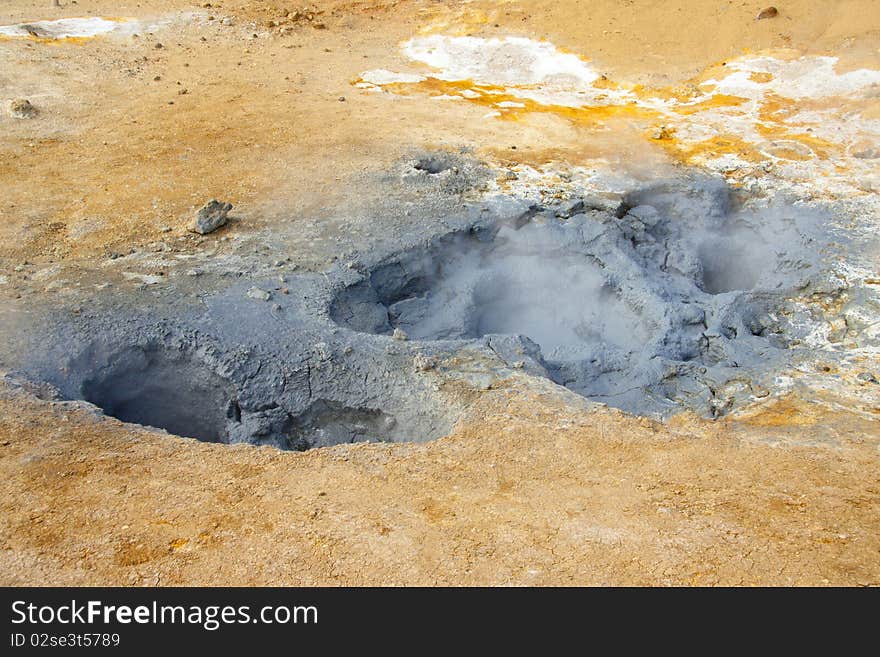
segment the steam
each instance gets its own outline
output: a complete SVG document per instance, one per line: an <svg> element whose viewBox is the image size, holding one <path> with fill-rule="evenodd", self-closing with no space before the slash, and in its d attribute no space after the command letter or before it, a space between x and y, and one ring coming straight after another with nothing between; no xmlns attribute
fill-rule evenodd
<svg viewBox="0 0 880 657"><path fill-rule="evenodd" d="M714 229L704 226L698 230L699 244L697 248L703 271L702 288L711 295L740 290L774 290L797 285L797 279L811 273L811 251L817 247L814 236L822 231L825 214L814 208L777 203L765 207L743 210L729 216L723 224Z"/></svg>
<svg viewBox="0 0 880 657"><path fill-rule="evenodd" d="M579 393L635 412L673 408L683 396L707 404L708 414L718 414L712 393L750 368L764 369L772 355L783 359L787 342L779 338L792 321L775 310L822 278L821 262L833 262L829 214L804 204L756 199L742 200L721 180L692 175L683 180L670 180L625 195L616 209L598 200L572 199L563 206L533 207L527 216L512 217L447 235L380 261L364 279L340 291L329 310L333 320L353 330L423 341L471 339L492 335L491 348L506 361L519 361ZM510 336L524 336L539 346L531 345Z"/></svg>
<svg viewBox="0 0 880 657"><path fill-rule="evenodd" d="M546 358L583 356L598 347L634 348L645 336L645 328L640 318L609 286L597 262L565 247L576 235L576 222L568 226L551 219L548 223L532 222L517 230L507 226L501 228L490 243L460 240L448 259L441 265L429 295L420 302L405 303L401 309L393 305L389 310L397 325L415 339L436 339L440 337L478 337L488 334L523 334L540 345Z"/></svg>

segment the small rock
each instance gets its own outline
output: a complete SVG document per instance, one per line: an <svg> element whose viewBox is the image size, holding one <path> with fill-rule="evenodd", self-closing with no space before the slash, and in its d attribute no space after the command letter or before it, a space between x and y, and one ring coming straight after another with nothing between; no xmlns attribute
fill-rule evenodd
<svg viewBox="0 0 880 657"><path fill-rule="evenodd" d="M346 98L344 96L340 96L338 99L339 102L345 102L346 100Z"/></svg>
<svg viewBox="0 0 880 657"><path fill-rule="evenodd" d="M210 233L222 226L226 224L228 212L233 208L232 204L216 200L212 200L198 211L196 219L192 230L203 235Z"/></svg>
<svg viewBox="0 0 880 657"><path fill-rule="evenodd" d="M878 382L874 374L868 371L865 371L858 374L857 378L860 382L867 383L878 383Z"/></svg>
<svg viewBox="0 0 880 657"><path fill-rule="evenodd" d="M423 354L419 353L414 357L413 362L415 371L420 372L430 371L436 367L436 360Z"/></svg>
<svg viewBox="0 0 880 657"><path fill-rule="evenodd" d="M9 107L10 114L15 118L22 119L31 119L36 117L38 113L37 108L32 105L30 101L26 99L19 98L11 101Z"/></svg>
<svg viewBox="0 0 880 657"><path fill-rule="evenodd" d="M778 11L776 7L770 6L760 11L756 17L756 20L768 19L778 16Z"/></svg>
<svg viewBox="0 0 880 657"><path fill-rule="evenodd" d="M869 145L863 145L852 152L853 156L859 159L880 159L880 147Z"/></svg>
<svg viewBox="0 0 880 657"><path fill-rule="evenodd" d="M195 269L189 269L185 272L187 276L196 277L201 276L202 274L201 270Z"/></svg>
<svg viewBox="0 0 880 657"><path fill-rule="evenodd" d="M652 133L651 137L655 140L670 140L672 137L672 132L665 126L658 126Z"/></svg>
<svg viewBox="0 0 880 657"><path fill-rule="evenodd" d="M247 297L258 300L264 301L268 301L271 296L270 292L261 289L257 287L251 287L247 292Z"/></svg>
<svg viewBox="0 0 880 657"><path fill-rule="evenodd" d="M395 328L392 334L392 339L399 341L406 341L408 338L407 334L399 328Z"/></svg>

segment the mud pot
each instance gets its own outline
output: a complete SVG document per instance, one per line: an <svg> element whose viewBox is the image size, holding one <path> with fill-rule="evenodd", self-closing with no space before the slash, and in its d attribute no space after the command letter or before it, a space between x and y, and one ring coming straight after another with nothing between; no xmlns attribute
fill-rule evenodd
<svg viewBox="0 0 880 657"><path fill-rule="evenodd" d="M625 194L578 193L563 202L543 203L508 195L465 203L457 212L416 225L393 244L379 244L323 272L280 268L283 285L258 273L220 281L193 306L160 297L135 310L109 289L91 311L48 322L38 313L15 319L25 339L6 355L10 379L43 386L53 398L85 401L118 419L209 442L246 443L298 450L362 441L428 441L447 434L478 391L501 379L548 380L594 401L658 419L685 409L716 418L742 403L765 395L777 371L815 353L804 340L823 320L798 299L836 292L827 266L841 244L827 210L780 199L750 198L715 178L693 175L638 187ZM435 186L454 197L478 165L441 151L415 158L400 176L409 187Z"/></svg>

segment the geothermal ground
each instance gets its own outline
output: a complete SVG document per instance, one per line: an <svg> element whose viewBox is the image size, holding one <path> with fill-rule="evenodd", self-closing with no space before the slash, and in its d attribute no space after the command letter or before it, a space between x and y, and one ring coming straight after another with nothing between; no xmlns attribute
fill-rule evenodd
<svg viewBox="0 0 880 657"><path fill-rule="evenodd" d="M10 0L0 10L0 560L0 584L119 585L603 584L616 585L874 585L880 582L880 12L873 0L826 3L792 0L769 12L757 2L546 1L229 2ZM204 234L193 230L197 211L212 199L233 204L224 225Z"/></svg>

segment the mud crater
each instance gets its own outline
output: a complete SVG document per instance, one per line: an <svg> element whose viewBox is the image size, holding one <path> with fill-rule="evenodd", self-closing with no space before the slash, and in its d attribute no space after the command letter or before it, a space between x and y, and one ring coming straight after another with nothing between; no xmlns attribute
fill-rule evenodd
<svg viewBox="0 0 880 657"><path fill-rule="evenodd" d="M763 369L784 356L788 338L777 313L788 296L806 287L819 272L815 239L821 231L823 214L808 208L767 204L745 207L737 203L727 187L711 180L692 188L659 186L628 195L614 208L587 198L552 207L534 206L522 215L484 222L439 237L378 262L360 281L339 291L328 310L333 322L355 331L408 338L413 341L490 340L518 335L523 345L519 350L546 376L579 393L637 413L659 412L682 403L695 403L711 414L723 413L729 403L718 404L714 397L730 378L748 378L745 371Z"/></svg>
<svg viewBox="0 0 880 657"><path fill-rule="evenodd" d="M448 432L456 409L432 406L432 400L419 395L418 386L401 381L399 390L384 384L388 374L376 366L373 354L352 355L349 349L322 343L317 351L305 347L281 359L278 352L226 347L214 338L182 330L169 333L147 329L141 337L108 333L86 345L58 371L28 377L48 383L54 391L50 398L87 401L118 420L166 430L177 435L214 443L266 445L286 450L301 450L358 442L394 442L415 439L430 440Z"/></svg>
<svg viewBox="0 0 880 657"><path fill-rule="evenodd" d="M233 403L231 386L206 366L183 354L175 354L154 347L142 349L132 348L118 353L108 365L90 373L81 386L81 398L101 408L106 414L126 422L141 424L163 429L175 434L208 442L221 442Z"/></svg>

